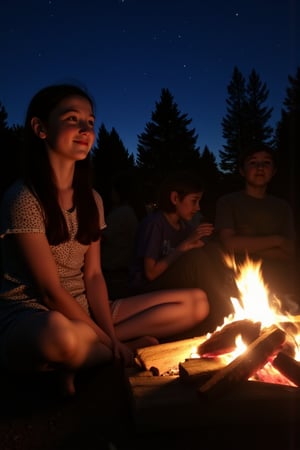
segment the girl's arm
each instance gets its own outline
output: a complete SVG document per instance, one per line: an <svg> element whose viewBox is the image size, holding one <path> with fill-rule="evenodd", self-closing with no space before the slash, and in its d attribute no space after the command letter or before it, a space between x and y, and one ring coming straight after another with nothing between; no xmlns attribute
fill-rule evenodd
<svg viewBox="0 0 300 450"><path fill-rule="evenodd" d="M57 269L56 264L46 237L44 233L21 233L13 235L20 248L27 266L34 280L40 295L42 303L50 309L58 311L71 320L81 320L88 324L95 332L103 343L107 345L111 348L112 346L110 338L89 316L86 312L61 284Z"/></svg>
<svg viewBox="0 0 300 450"><path fill-rule="evenodd" d="M101 268L101 249L100 238L99 240L91 244L85 256L84 273L84 278L89 306L90 306L94 319L99 326L111 339L113 352L116 359L120 359L127 365L132 363L132 353L130 349L118 340L116 336L110 308L106 283Z"/></svg>
<svg viewBox="0 0 300 450"><path fill-rule="evenodd" d="M101 268L101 245L100 240L92 243L89 248L85 256L84 271L84 279L88 301L90 307L95 321L112 339L116 339L114 327L111 315L107 287Z"/></svg>

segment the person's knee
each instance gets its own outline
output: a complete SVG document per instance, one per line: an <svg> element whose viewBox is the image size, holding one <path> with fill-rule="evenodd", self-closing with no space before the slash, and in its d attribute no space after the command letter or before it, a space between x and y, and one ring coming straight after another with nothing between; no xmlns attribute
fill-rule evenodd
<svg viewBox="0 0 300 450"><path fill-rule="evenodd" d="M78 348L78 338L73 323L59 312L53 311L49 315L45 329L41 336L41 344L48 360L66 361L72 359Z"/></svg>
<svg viewBox="0 0 300 450"><path fill-rule="evenodd" d="M208 315L210 310L208 299L206 294L203 290L194 288L191 292L193 301L192 304L193 304L192 313L194 315L195 321L197 323L204 320Z"/></svg>

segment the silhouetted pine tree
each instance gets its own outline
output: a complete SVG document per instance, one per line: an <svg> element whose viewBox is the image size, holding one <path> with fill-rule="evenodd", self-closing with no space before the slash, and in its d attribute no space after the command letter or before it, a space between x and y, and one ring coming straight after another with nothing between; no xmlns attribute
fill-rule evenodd
<svg viewBox="0 0 300 450"><path fill-rule="evenodd" d="M225 172L237 173L237 164L238 156L244 144L246 108L246 92L245 79L244 77L237 67L234 67L232 78L227 88L228 96L226 100L227 108L227 112L222 121L223 133L223 137L226 141L226 144L222 145L224 150L220 150L219 154L220 156L220 168Z"/></svg>
<svg viewBox="0 0 300 450"><path fill-rule="evenodd" d="M104 124L101 124L98 133L95 145L92 152L92 157L94 177L93 183L96 190L102 195L104 203L107 205L109 201L112 182L112 180L117 174L134 168L134 156L128 152L115 129L113 127L110 133L108 132Z"/></svg>
<svg viewBox="0 0 300 450"><path fill-rule="evenodd" d="M180 113L178 106L174 101L173 97L168 89L164 88L161 91L160 101L156 103L156 108L151 117L153 119L146 124L145 131L138 136L137 156L136 161L138 168L145 170L147 172L153 172L162 176L172 170L195 168L200 167L200 154L199 149L196 145L197 137L195 134L195 129L189 129L192 120L187 117L187 114Z"/></svg>
<svg viewBox="0 0 300 450"><path fill-rule="evenodd" d="M203 181L204 187L204 193L201 202L201 211L208 220L213 221L215 213L215 206L216 200L220 194L219 188L222 175L218 167L214 153L213 154L205 144L201 157L201 164L200 175Z"/></svg>
<svg viewBox="0 0 300 450"><path fill-rule="evenodd" d="M21 148L23 136L23 127L14 125L10 128L7 122L8 116L4 106L0 102L0 199L5 189L20 175L20 168L19 153Z"/></svg>
<svg viewBox="0 0 300 450"><path fill-rule="evenodd" d="M245 78L236 66L233 72L231 83L228 86L227 113L222 122L223 132L223 136L227 141L220 153L220 166L223 171L233 174L238 174L238 160L241 153L244 149L256 143L271 143L271 139L273 131L272 127L268 125L273 109L264 106L269 94L266 83L262 83L258 74L254 69L251 72L247 84Z"/></svg>
<svg viewBox="0 0 300 450"><path fill-rule="evenodd" d="M218 183L218 182L220 178L220 174L214 153L210 151L207 145L205 145L201 157L201 166L200 173L202 177L206 180L206 184L209 184L208 183L212 185Z"/></svg>
<svg viewBox="0 0 300 450"><path fill-rule="evenodd" d="M2 132L8 129L8 126L7 121L8 115L6 110L3 104L0 101L0 132L2 135Z"/></svg>
<svg viewBox="0 0 300 450"><path fill-rule="evenodd" d="M267 100L269 93L266 83L262 83L259 76L255 70L253 69L250 74L247 85L247 127L248 136L246 137L248 146L252 142L257 142L272 145L273 129L268 123L272 115L273 108L269 108L263 105Z"/></svg>
<svg viewBox="0 0 300 450"><path fill-rule="evenodd" d="M9 149L7 148L8 142L8 127L7 120L8 116L5 108L0 101L0 197L1 197L6 186L6 169L8 154Z"/></svg>
<svg viewBox="0 0 300 450"><path fill-rule="evenodd" d="M298 153L300 150L300 67L298 67L295 77L288 75L288 85L284 102L284 106L281 112L281 118L277 125L276 132L276 148L278 152L278 172L275 179L277 191L289 200L293 207L295 212L295 218L300 229L300 198L298 186L300 177L300 171L298 161Z"/></svg>

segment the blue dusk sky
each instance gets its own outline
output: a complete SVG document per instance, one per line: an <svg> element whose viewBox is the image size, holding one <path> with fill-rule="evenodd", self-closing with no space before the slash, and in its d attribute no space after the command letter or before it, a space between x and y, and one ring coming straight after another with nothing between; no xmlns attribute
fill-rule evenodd
<svg viewBox="0 0 300 450"><path fill-rule="evenodd" d="M160 97L162 88L169 88L181 113L186 113L192 121L191 128L195 128L201 153L205 145L217 155L223 144L221 121L226 112L227 87L231 79L234 66L238 67L247 80L252 69L256 70L269 89L269 97L266 105L274 108L271 125L275 125L279 119L288 84L288 75L294 76L300 64L300 0L90 0L0 0L0 101L8 112L8 125L23 124L26 108L32 96L41 88L51 83L74 82L83 85L92 95L96 104L97 130L102 122L110 132L114 126L128 151L135 155L139 134L143 132Z"/></svg>

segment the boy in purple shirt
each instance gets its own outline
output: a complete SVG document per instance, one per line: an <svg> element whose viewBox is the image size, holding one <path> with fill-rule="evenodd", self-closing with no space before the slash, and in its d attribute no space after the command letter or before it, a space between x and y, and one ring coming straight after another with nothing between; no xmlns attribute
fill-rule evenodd
<svg viewBox="0 0 300 450"><path fill-rule="evenodd" d="M136 242L135 257L131 272L131 288L143 291L149 289L152 282L167 273L168 269L186 252L194 248L202 248L205 244L202 239L212 234L214 226L210 223L202 223L196 227L191 222L194 216L200 209L200 202L203 195L203 187L199 178L189 173L181 172L173 174L162 184L159 195L159 209L146 217L139 226Z"/></svg>
<svg viewBox="0 0 300 450"><path fill-rule="evenodd" d="M200 204L203 194L203 187L199 177L189 172L178 172L170 175L161 185L158 198L158 210L152 213L143 220L138 229L133 263L130 269L129 286L133 293L139 293L172 288L200 288L206 291L210 304L210 317L213 321L205 321L212 327L223 321L224 316L231 312L230 300L224 302L219 287L219 282L224 281L228 273L221 255L219 246L213 243L213 225L205 221L201 222L197 225L193 225L193 219L200 210Z"/></svg>

